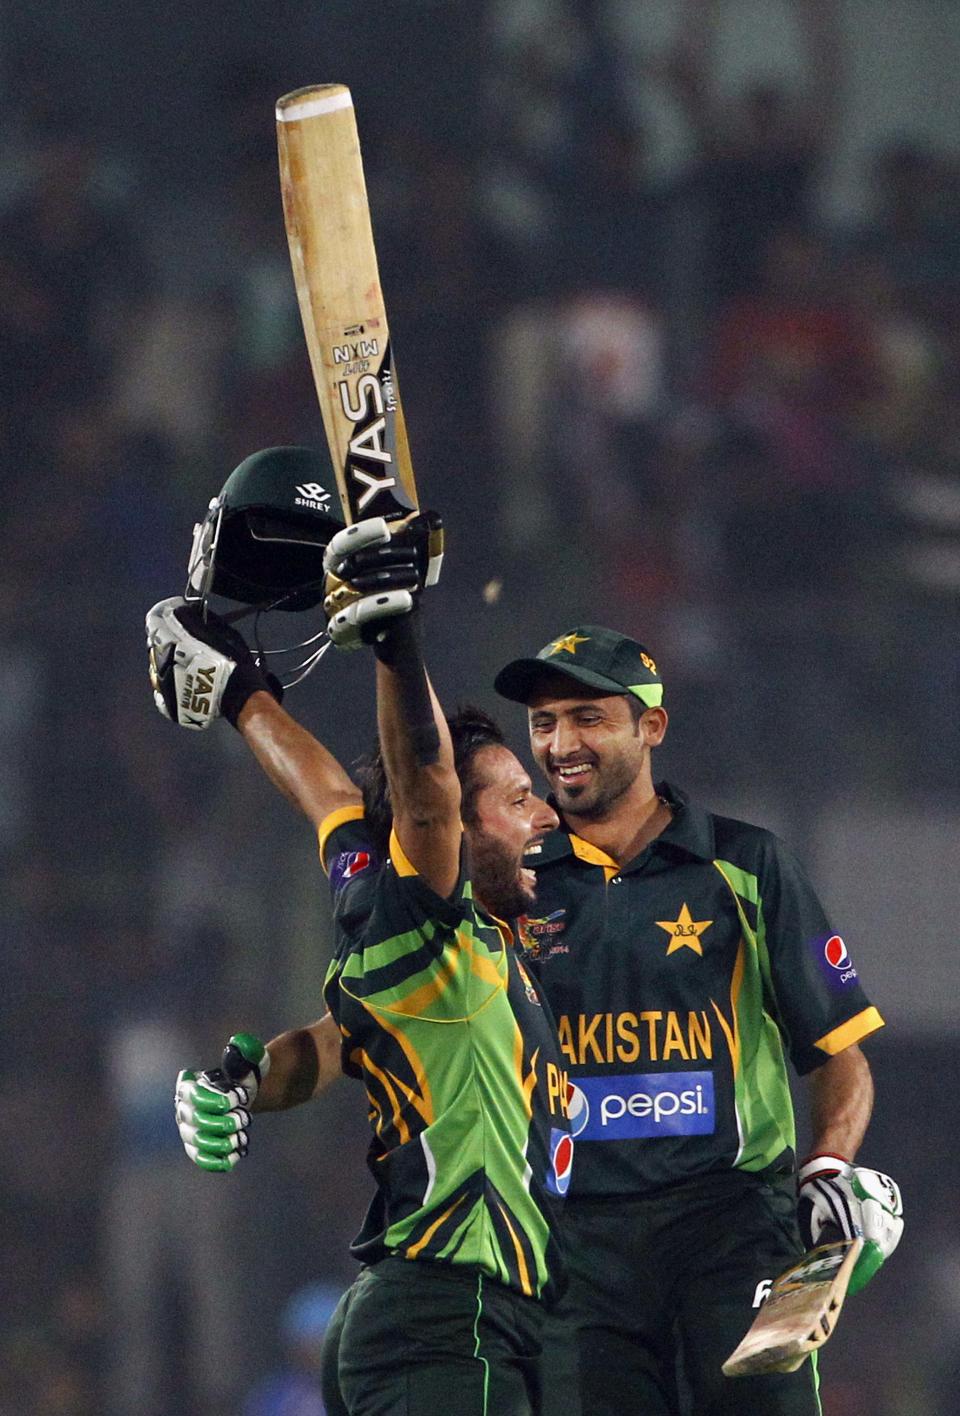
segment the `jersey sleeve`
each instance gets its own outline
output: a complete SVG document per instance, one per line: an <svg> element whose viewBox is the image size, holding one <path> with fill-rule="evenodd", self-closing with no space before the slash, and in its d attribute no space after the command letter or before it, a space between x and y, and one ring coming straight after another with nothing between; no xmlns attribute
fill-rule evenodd
<svg viewBox="0 0 960 1416"><path fill-rule="evenodd" d="M769 961L769 978L778 1018L793 1064L800 1074L807 1073L852 1044L857 1043L883 1025L883 1018L870 1002L861 985L859 974L843 937L832 928L823 907L802 867L787 847L771 835L765 849L766 858L761 873L761 901L758 919L758 939Z"/></svg>

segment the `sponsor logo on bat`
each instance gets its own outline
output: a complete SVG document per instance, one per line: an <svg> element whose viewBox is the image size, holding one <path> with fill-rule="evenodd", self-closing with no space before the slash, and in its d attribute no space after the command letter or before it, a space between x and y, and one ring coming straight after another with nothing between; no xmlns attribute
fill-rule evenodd
<svg viewBox="0 0 960 1416"><path fill-rule="evenodd" d="M388 415L392 417L396 412L395 392L389 364L389 351L385 352L380 374L366 373L361 376L352 391L348 382L342 380L338 386L342 411L355 430L349 441L347 459L347 479L353 495L357 495L355 513L373 514L369 504L380 494L389 491L396 486L396 477L390 472L393 462L393 452L390 445L392 428L388 429Z"/></svg>
<svg viewBox="0 0 960 1416"><path fill-rule="evenodd" d="M379 343L377 339L362 339L357 342L333 347L333 356L335 364L346 364L361 360L367 361L379 353Z"/></svg>

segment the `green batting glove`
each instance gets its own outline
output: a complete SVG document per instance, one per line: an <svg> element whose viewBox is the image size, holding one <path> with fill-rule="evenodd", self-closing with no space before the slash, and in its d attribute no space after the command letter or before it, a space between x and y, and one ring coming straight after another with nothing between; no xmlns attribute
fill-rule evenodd
<svg viewBox="0 0 960 1416"><path fill-rule="evenodd" d="M251 1034L239 1033L231 1037L223 1055L221 1067L198 1073L183 1069L178 1075L175 1094L175 1115L182 1142L188 1156L201 1169L216 1172L231 1171L248 1152L251 1114L249 1109L269 1068L270 1057L263 1043Z"/></svg>

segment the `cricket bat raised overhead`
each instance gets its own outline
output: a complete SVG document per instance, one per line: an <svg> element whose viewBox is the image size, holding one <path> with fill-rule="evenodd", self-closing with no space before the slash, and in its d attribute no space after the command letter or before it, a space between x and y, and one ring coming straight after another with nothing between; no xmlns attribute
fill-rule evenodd
<svg viewBox="0 0 960 1416"><path fill-rule="evenodd" d="M276 113L281 182L287 236L300 310L315 383L346 522L379 515L389 519L407 515L417 507L416 489L392 357L388 325L381 290L353 104L349 89L337 83L299 89L277 100Z"/></svg>
<svg viewBox="0 0 960 1416"><path fill-rule="evenodd" d="M722 1371L729 1377L796 1370L810 1353L819 1347L830 1337L840 1313L852 1271L863 1245L860 1237L821 1244L807 1252L803 1259L778 1276L752 1325L736 1349L723 1364Z"/></svg>

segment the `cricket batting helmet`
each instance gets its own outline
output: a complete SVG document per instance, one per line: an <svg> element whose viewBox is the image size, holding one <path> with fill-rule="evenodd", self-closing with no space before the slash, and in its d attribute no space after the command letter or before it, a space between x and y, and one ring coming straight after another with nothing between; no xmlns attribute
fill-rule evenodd
<svg viewBox="0 0 960 1416"><path fill-rule="evenodd" d="M195 527L185 598L205 600L209 594L221 595L261 609L305 610L323 600L323 550L330 539L342 527L329 459L306 447L272 447L253 454L240 463L210 504L203 522Z"/></svg>
<svg viewBox="0 0 960 1416"><path fill-rule="evenodd" d="M225 615L230 622L255 614L253 634L257 658L311 649L306 659L283 672L272 669L287 687L308 673L328 646L324 629L290 647L265 648L260 639L262 617L275 610L300 611L314 609L324 597L323 552L330 539L343 526L329 458L306 447L284 446L261 450L244 459L229 476L218 496L212 499L203 520L195 526L184 598L205 605L211 594L236 600L248 608Z"/></svg>

